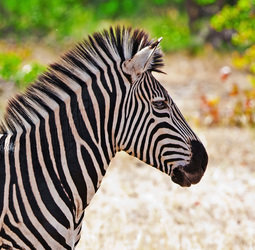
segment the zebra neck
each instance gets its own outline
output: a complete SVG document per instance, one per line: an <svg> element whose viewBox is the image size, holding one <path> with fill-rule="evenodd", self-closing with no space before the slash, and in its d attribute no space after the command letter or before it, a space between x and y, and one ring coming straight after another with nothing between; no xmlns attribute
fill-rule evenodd
<svg viewBox="0 0 255 250"><path fill-rule="evenodd" d="M113 76L105 74L104 69L99 70L88 73L72 67L56 65L53 69L41 78L24 95L20 95L11 102L7 111L7 124L5 133L13 134L15 157L20 160L15 164L15 168L22 168L22 172L29 172L25 168L49 171L49 176L57 176L71 199L77 203L75 207L86 207L99 186L102 178L111 160L117 151L116 140L123 126L122 111L126 88L119 73ZM40 172L34 174L36 179ZM116 71L115 65L111 72Z"/></svg>

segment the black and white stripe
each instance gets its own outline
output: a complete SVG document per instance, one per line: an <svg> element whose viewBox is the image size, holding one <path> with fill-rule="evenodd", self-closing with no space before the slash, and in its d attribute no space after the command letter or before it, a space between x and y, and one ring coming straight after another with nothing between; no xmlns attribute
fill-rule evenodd
<svg viewBox="0 0 255 250"><path fill-rule="evenodd" d="M10 101L0 129L0 249L73 249L79 238L84 211L98 188L109 164L117 151L123 150L170 175L174 181L183 186L198 182L202 176L207 164L206 152L194 133L190 128L166 91L152 75L152 71L159 71L162 64L162 57L158 47L159 41L151 41L143 31L117 27L101 33L94 34L65 55L56 63L50 66L47 72L38 79L24 94L20 94Z"/></svg>

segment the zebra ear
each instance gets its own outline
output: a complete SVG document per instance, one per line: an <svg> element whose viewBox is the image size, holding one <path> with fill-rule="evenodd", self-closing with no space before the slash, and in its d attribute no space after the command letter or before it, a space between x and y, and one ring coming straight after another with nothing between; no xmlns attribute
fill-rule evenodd
<svg viewBox="0 0 255 250"><path fill-rule="evenodd" d="M149 67L153 59L153 56L157 49L159 44L162 39L163 38L159 38L159 39L150 45L144 48L138 52L130 59L126 60L123 64L123 71L131 76L132 82L133 82L140 77L139 76L147 70L148 70Z"/></svg>

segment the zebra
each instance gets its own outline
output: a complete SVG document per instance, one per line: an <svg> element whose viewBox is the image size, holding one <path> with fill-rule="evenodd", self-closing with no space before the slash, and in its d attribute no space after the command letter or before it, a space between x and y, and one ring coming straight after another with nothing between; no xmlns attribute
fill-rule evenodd
<svg viewBox="0 0 255 250"><path fill-rule="evenodd" d="M206 170L208 158L205 148L188 124L168 93L153 75L153 72L162 72L163 56L159 46L161 39L152 40L144 30L117 26L89 36L53 64L23 93L17 95L9 101L4 118L0 126L0 249L74 249L79 240L84 212L98 188L111 160L118 151L124 151L169 175L174 182L182 186L187 186L198 183Z"/></svg>

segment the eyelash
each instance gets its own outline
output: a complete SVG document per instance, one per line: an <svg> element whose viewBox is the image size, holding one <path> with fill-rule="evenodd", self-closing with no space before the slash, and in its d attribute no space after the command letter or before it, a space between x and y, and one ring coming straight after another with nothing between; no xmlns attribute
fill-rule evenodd
<svg viewBox="0 0 255 250"><path fill-rule="evenodd" d="M165 109L169 106L168 105L166 101L153 101L152 103L155 108L161 110Z"/></svg>

